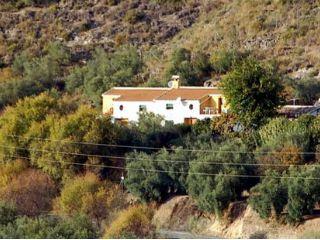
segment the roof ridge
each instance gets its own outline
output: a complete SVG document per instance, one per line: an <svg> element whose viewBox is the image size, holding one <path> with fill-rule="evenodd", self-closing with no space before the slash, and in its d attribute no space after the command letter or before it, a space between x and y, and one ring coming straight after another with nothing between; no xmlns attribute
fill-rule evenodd
<svg viewBox="0 0 320 240"><path fill-rule="evenodd" d="M163 87L114 87L111 89L122 90L168 90L171 88Z"/></svg>
<svg viewBox="0 0 320 240"><path fill-rule="evenodd" d="M166 94L174 88L169 88L168 90L164 92L159 96L154 99L155 100L157 100L161 97Z"/></svg>
<svg viewBox="0 0 320 240"><path fill-rule="evenodd" d="M220 89L217 87L211 87L197 86L182 86L177 89L181 88L180 89L182 88L187 89Z"/></svg>

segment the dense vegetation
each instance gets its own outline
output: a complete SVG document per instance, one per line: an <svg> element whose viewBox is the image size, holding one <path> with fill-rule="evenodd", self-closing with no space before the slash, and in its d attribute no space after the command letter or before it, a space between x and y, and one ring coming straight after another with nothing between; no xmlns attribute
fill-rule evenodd
<svg viewBox="0 0 320 240"><path fill-rule="evenodd" d="M304 116L292 120L279 116L277 110L286 101L294 97L304 104L313 104L320 96L320 89L317 66L317 58L309 52L312 69L299 80L290 76L284 67L291 56L305 55L307 50L282 54L287 43L307 42L313 48L311 35L316 35L318 30L314 28L318 20L312 14L318 1L269 1L269 8L277 7L277 13L257 18L250 17L250 24L239 23L246 35L260 35L267 29L275 31L286 13L300 8L302 13L310 11L309 25L293 16L291 29L283 27L277 47L276 59L271 59L253 47L249 52L238 41L245 37L233 30L224 35L225 25L230 24L230 16L248 21L241 12L249 8L249 16L266 7L265 3L231 1L225 5L208 3L201 13L200 24L190 26L193 31L202 26L207 26L200 35L182 31L178 37L167 43L165 52L160 48L134 44L134 39L118 33L111 45L94 44L87 49L83 49L84 59L66 44L66 39L74 40L77 33L95 29L95 24L89 21L81 24L74 32L65 33L63 40L51 42L36 34L26 42L4 42L13 59L0 63L0 238L139 238L156 236L155 229L151 221L156 206L173 196L183 194L190 195L202 211L222 217L230 204L235 201L245 201L265 219L273 218L280 222L300 223L306 214L312 214L320 199L319 185L320 117ZM101 94L114 86L165 86L172 74L179 74L183 85L195 85L202 86L204 81L209 80L221 87L230 106L230 112L214 119L199 121L193 126L165 124L162 117L148 112L141 112L138 123L130 123L126 126L113 122L111 116L101 115ZM124 7L123 20L128 27L134 24L141 30L150 20L150 8L160 5L159 11L184 14L181 2L172 0L146 1L144 11L131 2L114 0L105 2L108 9L116 11ZM50 9L53 13L57 13L57 1L22 1L8 1L1 9L17 11L26 7ZM305 61L297 57L289 67L305 66ZM188 1L186 8L197 11L199 6L192 1ZM71 8L76 10L84 1L74 1ZM224 16L231 9L228 17L216 19L217 15ZM151 33L145 30L146 40ZM131 37L136 29L130 28ZM69 1L58 1L67 5ZM266 54L274 51L267 49ZM152 35L152 41L158 38Z"/></svg>
<svg viewBox="0 0 320 240"><path fill-rule="evenodd" d="M201 210L221 216L233 201L244 200L243 191L250 192L249 203L263 218L273 217L293 223L301 221L304 215L312 213L315 205L320 199L320 193L315 180L320 178L319 171L315 164L318 160L320 130L318 117L302 116L293 121L277 116L277 108L282 104L286 89L296 87L289 81L282 81L275 63L262 63L249 54L233 50L213 53L211 58L204 53L193 53L186 49L178 49L172 56L172 60L167 69L168 75L178 71L185 84L198 84L198 80L220 72L225 74L220 83L230 107L230 112L212 120L199 121L194 126L163 124L163 118L152 113L142 112L138 122L125 126L113 123L110 116L101 115L99 95L104 91L116 85L132 86L142 81L140 74L145 64L133 46L121 47L110 53L97 49L91 60L84 66L63 71L70 61L70 53L58 43L51 43L40 58L23 53L17 56L12 67L12 75L17 83L33 82L36 87L21 92L14 90L16 94L7 93L8 85L4 85L3 92L9 97L2 103L4 107L0 119L0 157L2 165L0 187L2 193L0 197L2 218L0 236L7 237L92 237L104 235L110 237L131 237L154 236L155 227L148 223L152 215L153 205L145 206L154 202L162 202L175 195L188 194L194 199ZM133 194L143 204L130 206L127 193ZM306 101L314 100L319 94L315 88L313 94L304 96ZM17 84L13 87L25 89L23 85ZM12 79L7 79L3 84L11 84ZM122 174L126 179L118 184Z"/></svg>

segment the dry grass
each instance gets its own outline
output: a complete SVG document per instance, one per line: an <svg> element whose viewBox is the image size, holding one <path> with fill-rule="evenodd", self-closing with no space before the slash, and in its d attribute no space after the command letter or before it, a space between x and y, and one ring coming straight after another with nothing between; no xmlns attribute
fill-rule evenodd
<svg viewBox="0 0 320 240"><path fill-rule="evenodd" d="M135 205L137 206L132 206L120 212L116 219L112 222L110 226L107 226L105 231L104 238L147 238L154 237L154 227L151 222L153 215L153 209L146 205Z"/></svg>
<svg viewBox="0 0 320 240"><path fill-rule="evenodd" d="M165 49L165 53L167 60L175 48L184 47L193 51L202 50L206 51L210 53L220 49L227 49L234 48L240 50L250 50L259 58L266 60L275 59L280 62L280 66L283 71L292 70L310 65L320 68L320 55L315 53L319 52L320 38L315 36L320 36L320 1L316 0L312 3L311 1L297 1L291 4L282 4L283 1L275 0L264 1L258 0L235 0L231 1L215 1L212 6L207 8L212 10L208 12L204 12L197 22L190 28L186 29L178 34L161 48ZM166 61L162 64L165 65Z"/></svg>

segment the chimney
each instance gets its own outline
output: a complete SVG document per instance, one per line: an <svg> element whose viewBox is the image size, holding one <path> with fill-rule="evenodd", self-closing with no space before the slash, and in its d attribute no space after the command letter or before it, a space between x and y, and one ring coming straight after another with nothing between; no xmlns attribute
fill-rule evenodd
<svg viewBox="0 0 320 240"><path fill-rule="evenodd" d="M175 89L179 88L180 83L178 82L180 82L179 75L173 75L172 78L172 88L176 88Z"/></svg>

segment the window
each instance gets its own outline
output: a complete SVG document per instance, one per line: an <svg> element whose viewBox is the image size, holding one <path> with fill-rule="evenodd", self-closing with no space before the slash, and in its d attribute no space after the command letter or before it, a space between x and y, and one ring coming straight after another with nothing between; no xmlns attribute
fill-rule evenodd
<svg viewBox="0 0 320 240"><path fill-rule="evenodd" d="M193 104L190 104L189 107L190 110L193 110Z"/></svg>
<svg viewBox="0 0 320 240"><path fill-rule="evenodd" d="M142 111L146 111L146 105L139 105L139 111L141 112Z"/></svg>
<svg viewBox="0 0 320 240"><path fill-rule="evenodd" d="M167 105L166 103L166 109L169 110L173 109L173 104L168 103Z"/></svg>
<svg viewBox="0 0 320 240"><path fill-rule="evenodd" d="M120 111L122 111L124 107L122 106L124 105L120 105L119 108Z"/></svg>

